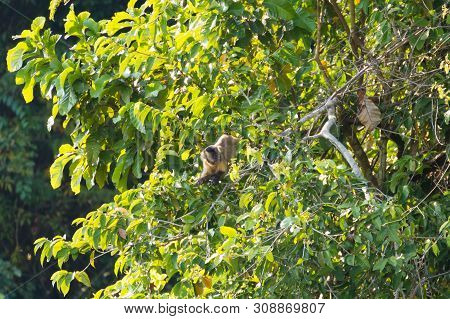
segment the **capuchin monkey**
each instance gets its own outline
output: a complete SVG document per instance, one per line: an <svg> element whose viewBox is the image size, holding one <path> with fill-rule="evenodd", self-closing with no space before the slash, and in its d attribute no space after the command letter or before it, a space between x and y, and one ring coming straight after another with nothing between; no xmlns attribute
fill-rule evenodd
<svg viewBox="0 0 450 319"><path fill-rule="evenodd" d="M203 170L201 175L196 184L199 185L209 181L217 183L221 177L227 173L230 160L236 156L236 151L237 147L238 139L233 137L229 135L223 134L216 143L205 148L201 153L201 157L203 164Z"/></svg>

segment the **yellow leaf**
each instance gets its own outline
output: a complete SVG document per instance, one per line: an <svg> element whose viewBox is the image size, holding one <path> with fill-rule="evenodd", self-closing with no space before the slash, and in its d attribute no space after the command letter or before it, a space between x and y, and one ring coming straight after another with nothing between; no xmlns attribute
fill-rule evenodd
<svg viewBox="0 0 450 319"><path fill-rule="evenodd" d="M69 153L70 152L74 152L75 150L72 145L68 144L64 144L59 147L59 154Z"/></svg>
<svg viewBox="0 0 450 319"><path fill-rule="evenodd" d="M190 150L185 150L181 155L181 159L184 161L188 159L190 154Z"/></svg>
<svg viewBox="0 0 450 319"><path fill-rule="evenodd" d="M237 236L237 231L233 228L226 226L221 226L220 229L220 233L228 237L232 238Z"/></svg>
<svg viewBox="0 0 450 319"><path fill-rule="evenodd" d="M92 251L90 255L90 264L94 269L95 267L95 251Z"/></svg>
<svg viewBox="0 0 450 319"><path fill-rule="evenodd" d="M51 186L55 189L59 187L60 187L62 178L63 176L63 172L65 165L75 156L71 155L67 156L68 155L64 155L62 156L57 158L51 166L50 169L50 176Z"/></svg>
<svg viewBox="0 0 450 319"><path fill-rule="evenodd" d="M25 102L28 103L32 101L34 97L33 91L35 83L35 78L33 77L32 76L28 82L26 82L26 83L22 90L22 92Z"/></svg>
<svg viewBox="0 0 450 319"><path fill-rule="evenodd" d="M23 62L23 57L24 53L28 51L28 45L24 42L19 42L16 46L8 51L7 56L7 67L8 71L13 72L17 71L22 68Z"/></svg>
<svg viewBox="0 0 450 319"><path fill-rule="evenodd" d="M269 211L270 206L273 200L277 195L277 192L272 192L268 195L265 205L265 210L268 211Z"/></svg>
<svg viewBox="0 0 450 319"><path fill-rule="evenodd" d="M83 271L79 271L81 272L75 272L75 277L77 281L83 284L88 287L91 287L91 283L89 278L87 274Z"/></svg>

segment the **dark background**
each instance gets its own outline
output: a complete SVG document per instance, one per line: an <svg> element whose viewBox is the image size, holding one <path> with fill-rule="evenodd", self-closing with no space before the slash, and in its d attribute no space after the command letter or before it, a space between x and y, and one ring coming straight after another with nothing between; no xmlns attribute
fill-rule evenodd
<svg viewBox="0 0 450 319"><path fill-rule="evenodd" d="M33 254L33 241L43 236L50 237L54 234L65 234L70 237L75 229L70 224L74 218L83 216L103 203L111 200L114 194L111 188L99 189L95 187L76 196L71 191L66 179L61 188L54 190L50 187L49 168L57 153L59 146L69 139L63 132L60 122L56 122L51 132L47 131L46 124L52 108L41 99L35 99L31 104L25 104L18 86L14 84L14 75L6 71L6 52L16 44L12 36L19 34L25 29L29 29L34 17L43 16L48 19L49 11L49 1L37 0L0 0L0 232L0 298L59 298L63 296L51 285L50 276L58 266L52 262L41 265L38 257ZM98 20L110 17L113 13L126 7L127 0L78 0L69 2L74 4L76 12L89 11L94 19ZM54 33L62 33L65 16L70 8L61 4L56 13L55 21L47 21L46 27L51 28ZM92 278L93 292L107 283L115 276L109 272L99 271ZM90 297L92 292L81 284L78 289L72 289L68 296L73 298ZM110 261L106 255L95 263L98 270L106 267ZM81 259L79 263L84 265L89 261Z"/></svg>

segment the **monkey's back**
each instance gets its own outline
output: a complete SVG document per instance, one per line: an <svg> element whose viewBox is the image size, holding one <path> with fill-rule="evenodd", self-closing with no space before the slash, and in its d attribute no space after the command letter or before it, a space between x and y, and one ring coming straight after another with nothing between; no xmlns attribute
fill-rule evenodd
<svg viewBox="0 0 450 319"><path fill-rule="evenodd" d="M218 140L215 145L219 147L221 147L223 156L224 156L224 161L228 162L228 161L236 156L236 151L238 139L226 134L223 134Z"/></svg>

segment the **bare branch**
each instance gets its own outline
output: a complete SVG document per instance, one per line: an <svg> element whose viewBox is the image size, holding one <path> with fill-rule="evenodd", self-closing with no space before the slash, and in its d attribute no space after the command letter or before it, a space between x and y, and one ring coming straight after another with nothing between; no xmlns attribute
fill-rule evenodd
<svg viewBox="0 0 450 319"><path fill-rule="evenodd" d="M354 37L355 27L355 5L354 0L349 0L350 14L350 21L351 25L350 28L350 32L352 35L352 37Z"/></svg>
<svg viewBox="0 0 450 319"><path fill-rule="evenodd" d="M321 37L321 31L323 12L323 8L321 5L321 0L317 0L317 24L316 41L315 54L314 58L326 81L329 87L333 90L334 90L334 88L326 67L322 62L320 59Z"/></svg>
<svg viewBox="0 0 450 319"><path fill-rule="evenodd" d="M363 180L365 185L361 188L364 194L366 199L370 198L367 187L367 182L355 160L350 152L330 131L331 127L336 124L336 116L335 105L338 101L337 98L332 98L327 104L327 108L328 120L322 128L319 134L313 135L315 136L306 137L302 140L308 140L314 138L322 137L328 140L341 154L347 162L351 168L354 174L359 178Z"/></svg>
<svg viewBox="0 0 450 319"><path fill-rule="evenodd" d="M369 66L365 66L356 74L349 80L340 88L333 93L326 101L326 102L300 119L297 123L300 126L307 121L311 119L316 117L326 111L329 105L333 105L334 106L337 102L337 97L346 93L346 90L357 80L371 67ZM285 137L288 136L292 133L292 128L289 128L278 135Z"/></svg>
<svg viewBox="0 0 450 319"><path fill-rule="evenodd" d="M335 0L329 0L330 3L334 9L338 17L340 22L344 29L347 34L350 34L350 30L346 21L340 9Z"/></svg>
<svg viewBox="0 0 450 319"><path fill-rule="evenodd" d="M330 132L331 127L336 124L336 113L335 106L339 100L336 98L332 98L327 101L321 108L317 109L325 108L327 111L328 120L321 129L320 133L313 136L306 137L302 140L309 140L315 138L322 137L326 139L334 146L335 146L345 159L350 166L354 174L359 178L364 179L363 175L361 171L349 150Z"/></svg>
<svg viewBox="0 0 450 319"><path fill-rule="evenodd" d="M320 132L321 136L325 138L331 142L339 151L351 167L354 174L360 178L364 178L361 171L349 150L333 135L331 134L330 129L333 125L336 125L336 113L334 105L329 105L327 109L328 116L328 120Z"/></svg>

